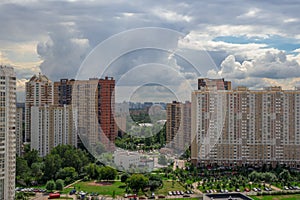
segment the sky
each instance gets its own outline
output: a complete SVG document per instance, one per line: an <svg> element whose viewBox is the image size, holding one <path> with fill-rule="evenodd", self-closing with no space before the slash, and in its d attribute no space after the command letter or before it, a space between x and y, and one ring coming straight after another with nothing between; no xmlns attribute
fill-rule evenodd
<svg viewBox="0 0 300 200"><path fill-rule="evenodd" d="M169 98L185 96L187 89L194 89L197 77L224 78L232 81L234 86L242 85L254 89L260 89L267 86L281 86L285 89L291 89L300 84L300 17L299 10L300 2L295 0L251 1L230 0L200 1L161 1L117 0L113 1L101 0L61 0L57 1L19 0L1 0L0 5L0 53L1 65L9 65L14 67L17 75L17 83L18 101L24 101L24 90L25 83L32 76L40 72L46 75L53 81L57 81L62 78L73 78L80 79L83 71L92 76L100 76L107 75L115 77L119 88L134 87L135 89L126 90L120 89L118 95L128 100L140 100L138 96L142 96L154 101L160 101L160 94L155 92L169 91ZM91 68L94 63L97 68ZM170 89L170 84L175 87ZM149 85L153 86L150 90ZM136 95L137 91L141 94Z"/></svg>

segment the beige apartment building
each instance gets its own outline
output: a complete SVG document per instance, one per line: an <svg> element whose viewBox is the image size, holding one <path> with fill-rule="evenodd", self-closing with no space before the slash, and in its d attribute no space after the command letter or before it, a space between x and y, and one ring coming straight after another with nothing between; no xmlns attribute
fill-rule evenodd
<svg viewBox="0 0 300 200"><path fill-rule="evenodd" d="M114 94L115 84L115 80L111 77L106 77L102 79L92 78L88 80L76 80L73 85L72 98L72 105L74 113L74 118L76 126L77 132L83 144L91 150L92 147L96 145L101 144L108 150L114 150L115 146L114 145L115 139L117 135L117 126L114 118L115 106L115 98Z"/></svg>
<svg viewBox="0 0 300 200"><path fill-rule="evenodd" d="M191 131L191 104L192 103L188 102L183 103L174 101L172 103L168 103L166 108L167 112L166 133L166 140L167 146L175 150L182 151L189 147L190 145L191 137L190 139Z"/></svg>
<svg viewBox="0 0 300 200"><path fill-rule="evenodd" d="M300 89L288 90L284 90L280 87L268 87L261 90L250 90L245 87L238 87L233 90L220 89L203 87L199 90L192 92L192 159L194 163L206 164L233 165L242 165L249 164L253 165L272 164L273 166L277 164L285 164L294 167L300 167L300 128Z"/></svg>
<svg viewBox="0 0 300 200"><path fill-rule="evenodd" d="M16 76L13 67L0 66L0 199L13 200L15 195L15 175L16 161L15 126L16 104Z"/></svg>
<svg viewBox="0 0 300 200"><path fill-rule="evenodd" d="M33 106L37 106L52 105L53 103L53 84L45 75L39 74L37 75L33 75L33 76L27 83L26 81L25 91L26 95L25 104L25 139L24 137L25 142L30 142L31 140L31 107Z"/></svg>

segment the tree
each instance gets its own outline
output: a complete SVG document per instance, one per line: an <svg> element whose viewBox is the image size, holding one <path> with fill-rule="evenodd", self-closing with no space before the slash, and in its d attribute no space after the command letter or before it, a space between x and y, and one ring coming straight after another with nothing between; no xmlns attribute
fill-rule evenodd
<svg viewBox="0 0 300 200"><path fill-rule="evenodd" d="M279 174L279 177L285 184L291 180L291 176L289 171L285 169Z"/></svg>
<svg viewBox="0 0 300 200"><path fill-rule="evenodd" d="M35 172L33 173L32 174L32 175L36 181L37 181L41 180L44 174L44 163L42 162L36 162L32 164L31 167L32 172Z"/></svg>
<svg viewBox="0 0 300 200"><path fill-rule="evenodd" d="M141 188L141 190L145 190L143 189L148 185L149 181L149 179L143 175L141 174L134 174L129 178L128 178L127 182L129 189L130 187L133 191L138 192Z"/></svg>
<svg viewBox="0 0 300 200"><path fill-rule="evenodd" d="M121 182L124 182L125 183L130 176L129 174L125 173L121 175Z"/></svg>
<svg viewBox="0 0 300 200"><path fill-rule="evenodd" d="M30 198L27 196L28 195L23 192L16 192L15 196L15 200L27 200Z"/></svg>
<svg viewBox="0 0 300 200"><path fill-rule="evenodd" d="M62 161L59 155L55 154L56 155L48 154L45 158L45 172L44 177L46 180L50 180L55 178L56 173L58 172L61 167Z"/></svg>
<svg viewBox="0 0 300 200"><path fill-rule="evenodd" d="M46 185L46 189L50 191L54 190L56 187L56 185L54 181L52 180L48 181L47 181Z"/></svg>
<svg viewBox="0 0 300 200"><path fill-rule="evenodd" d="M16 160L16 178L18 181L22 181L20 180L27 182L24 180L28 180L31 176L31 171L28 165L26 160L20 157L17 157ZM28 184L26 183L25 183L26 185Z"/></svg>
<svg viewBox="0 0 300 200"><path fill-rule="evenodd" d="M61 165L62 168L67 167L71 167L75 168L77 172L80 172L83 167L88 163L89 163L89 159L87 153L86 153L80 149L76 149L76 148L70 145L58 145L58 146L52 149L50 154L55 155L59 155L59 158L60 156L62 162Z"/></svg>
<svg viewBox="0 0 300 200"><path fill-rule="evenodd" d="M272 182L276 181L277 179L276 175L270 172L266 172L265 174L264 172L264 180L269 183Z"/></svg>
<svg viewBox="0 0 300 200"><path fill-rule="evenodd" d="M251 172L249 175L249 179L252 181L256 181L260 180L260 177L261 179L260 173L259 173L255 171Z"/></svg>
<svg viewBox="0 0 300 200"><path fill-rule="evenodd" d="M116 178L117 174L117 173L116 169L112 168L108 166L102 166L104 167L100 167L99 170L99 179L102 180L114 180Z"/></svg>
<svg viewBox="0 0 300 200"><path fill-rule="evenodd" d="M94 163L92 163L88 164L88 165L84 167L84 172L92 179L97 179L99 176L99 166Z"/></svg>
<svg viewBox="0 0 300 200"><path fill-rule="evenodd" d="M56 190L63 190L64 186L64 181L61 179L57 179L55 183L56 185Z"/></svg>
<svg viewBox="0 0 300 200"><path fill-rule="evenodd" d="M156 174L149 174L148 176L149 182L149 186L151 191L153 191L162 186L163 182L161 176L160 176Z"/></svg>
<svg viewBox="0 0 300 200"><path fill-rule="evenodd" d="M24 158L27 162L28 166L32 166L31 165L36 162L40 162L41 158L40 159L39 154L37 150L33 149L34 150L31 150L27 152L24 154Z"/></svg>
<svg viewBox="0 0 300 200"><path fill-rule="evenodd" d="M60 169L56 175L56 179L57 178L65 180L67 180L69 181L65 181L68 182L74 180L76 177L77 179L78 174L75 169L76 168L70 167L66 167L61 169Z"/></svg>

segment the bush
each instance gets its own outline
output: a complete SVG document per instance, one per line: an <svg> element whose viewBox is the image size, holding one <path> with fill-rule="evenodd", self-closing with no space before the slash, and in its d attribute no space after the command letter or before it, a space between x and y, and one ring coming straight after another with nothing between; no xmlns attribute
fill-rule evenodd
<svg viewBox="0 0 300 200"><path fill-rule="evenodd" d="M125 173L126 174L122 174L121 177L121 182L126 182L126 180L131 176L129 174Z"/></svg>
<svg viewBox="0 0 300 200"><path fill-rule="evenodd" d="M64 186L64 181L61 179L57 179L55 183L56 185L56 190L63 190Z"/></svg>
<svg viewBox="0 0 300 200"><path fill-rule="evenodd" d="M47 181L46 185L46 189L51 191L55 189L56 187L56 185L54 181L52 180L48 181Z"/></svg>

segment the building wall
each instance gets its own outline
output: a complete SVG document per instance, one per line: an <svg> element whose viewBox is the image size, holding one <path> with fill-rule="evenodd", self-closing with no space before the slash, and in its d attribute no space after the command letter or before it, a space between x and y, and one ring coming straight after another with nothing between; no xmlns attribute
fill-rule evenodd
<svg viewBox="0 0 300 200"><path fill-rule="evenodd" d="M192 159L195 159L201 163L216 163L224 165L247 164L253 164L255 165L284 163L291 166L297 166L300 162L300 155L295 152L300 152L299 112L300 114L300 90L283 90L279 87L272 87L261 90L250 90L244 87L240 87L232 90L213 92L206 90L202 90L194 91L192 95L192 118L193 116L192 128L194 139L192 143Z"/></svg>
<svg viewBox="0 0 300 200"><path fill-rule="evenodd" d="M114 147L115 139L117 135L117 127L114 116L115 108L115 95L114 91L115 87L115 80L111 77L106 77L103 79L99 79L98 90L98 121L100 125L102 131L104 135L105 136L101 138L102 143L107 147L112 150Z"/></svg>
<svg viewBox="0 0 300 200"><path fill-rule="evenodd" d="M139 166L140 162L140 157L139 153L135 152L117 151L115 151L114 154L114 164L118 167L125 170L129 170L131 168L135 168Z"/></svg>
<svg viewBox="0 0 300 200"><path fill-rule="evenodd" d="M68 144L77 147L77 136L73 120L72 105L56 106L45 106L47 105L39 107L34 105L31 109L32 125L31 124L32 134L31 148L38 150L40 156L44 156L48 154L53 148L59 145L63 145Z"/></svg>
<svg viewBox="0 0 300 200"><path fill-rule="evenodd" d="M58 82L54 82L54 105L62 105L60 106L67 105L71 105L72 101L72 88L75 81L74 79L68 80L70 79L62 79Z"/></svg>
<svg viewBox="0 0 300 200"><path fill-rule="evenodd" d="M16 76L13 67L0 66L0 199L13 200L15 195L15 165L16 159L15 128L16 102Z"/></svg>
<svg viewBox="0 0 300 200"><path fill-rule="evenodd" d="M174 149L180 151L184 150L190 146L191 140L191 103L189 102L182 103L174 101L175 102L169 103L167 105L167 112L166 133L166 141L168 145L169 146Z"/></svg>
<svg viewBox="0 0 300 200"><path fill-rule="evenodd" d="M40 74L38 75L34 75L27 83L26 81L25 91L26 95L25 104L25 139L24 137L25 142L30 142L31 138L31 107L33 106L37 106L52 105L53 103L53 83L44 75Z"/></svg>
<svg viewBox="0 0 300 200"><path fill-rule="evenodd" d="M21 107L17 108L16 109L16 127L15 131L16 139L16 154L19 156L21 156L23 151L23 108Z"/></svg>
<svg viewBox="0 0 300 200"><path fill-rule="evenodd" d="M77 130L77 134L78 134L82 142L85 146L89 148L91 146L96 144L100 141L99 132L98 127L99 129L97 114L98 116L98 97L97 93L98 79L91 79L89 80L78 80L74 83L73 87L72 98L72 105L74 114L75 126Z"/></svg>

